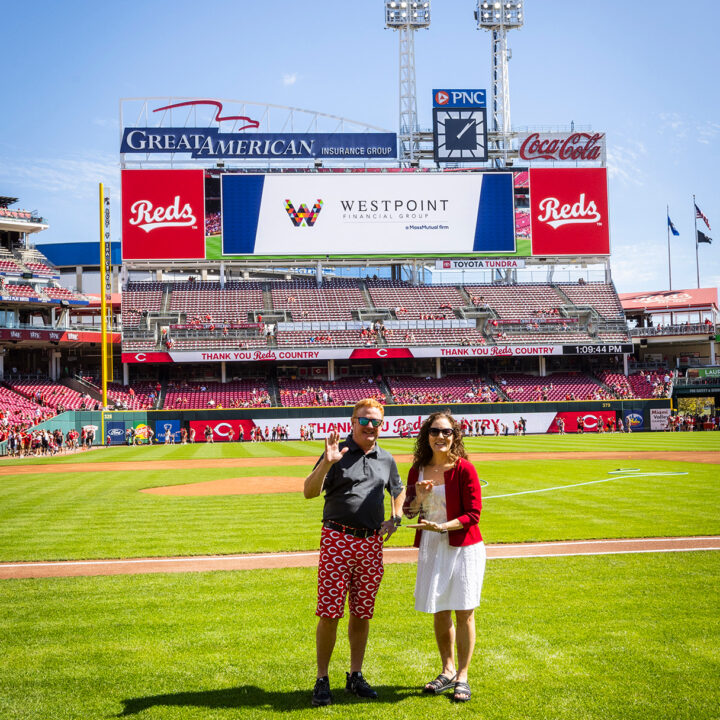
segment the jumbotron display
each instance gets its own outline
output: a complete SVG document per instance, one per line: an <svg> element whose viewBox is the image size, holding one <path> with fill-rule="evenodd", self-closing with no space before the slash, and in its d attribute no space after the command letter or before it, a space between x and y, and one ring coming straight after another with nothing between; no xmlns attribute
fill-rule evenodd
<svg viewBox="0 0 720 720"><path fill-rule="evenodd" d="M601 256L609 254L607 179L605 168L535 169L521 172L415 173L306 173L288 174L220 173L201 170L126 170L122 172L123 260L218 260L251 257L330 257L347 256L458 257Z"/></svg>

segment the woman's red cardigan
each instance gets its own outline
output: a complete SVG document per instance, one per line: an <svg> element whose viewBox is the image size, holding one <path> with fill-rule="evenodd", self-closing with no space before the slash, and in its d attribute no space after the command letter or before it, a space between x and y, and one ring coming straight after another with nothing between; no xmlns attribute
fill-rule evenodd
<svg viewBox="0 0 720 720"><path fill-rule="evenodd" d="M456 519L462 523L463 529L448 531L449 545L457 547L471 545L482 541L482 536L478 525L482 507L480 483L474 465L466 459L460 458L455 465L444 472L447 517L448 521ZM409 517L414 517L409 506L416 496L415 485L419 476L419 466L413 465L408 473L407 491L403 514ZM422 530L417 530L415 538L414 547L419 547Z"/></svg>

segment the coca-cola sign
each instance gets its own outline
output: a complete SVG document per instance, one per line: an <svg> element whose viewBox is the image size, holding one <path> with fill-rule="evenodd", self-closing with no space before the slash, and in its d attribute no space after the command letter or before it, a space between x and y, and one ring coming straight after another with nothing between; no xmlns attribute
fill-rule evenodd
<svg viewBox="0 0 720 720"><path fill-rule="evenodd" d="M608 207L607 194L607 177L605 168L586 168L540 169L532 168L529 172L530 200L530 216L532 232L532 252L533 256L584 255L609 255Z"/></svg>
<svg viewBox="0 0 720 720"><path fill-rule="evenodd" d="M605 164L605 133L592 133L578 132L576 133L532 133L519 135L519 155L522 160L530 161L539 160L566 162L593 162Z"/></svg>
<svg viewBox="0 0 720 720"><path fill-rule="evenodd" d="M202 170L124 170L122 174L122 248L123 260L166 259L205 259L205 217L204 174Z"/></svg>

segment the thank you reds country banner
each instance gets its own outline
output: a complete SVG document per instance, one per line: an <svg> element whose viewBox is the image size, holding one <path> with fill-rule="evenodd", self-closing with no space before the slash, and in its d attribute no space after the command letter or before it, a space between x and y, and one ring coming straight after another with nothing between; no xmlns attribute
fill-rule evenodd
<svg viewBox="0 0 720 720"><path fill-rule="evenodd" d="M606 255L610 253L609 239L607 177L605 168L533 169L529 171L532 254L536 256L569 255Z"/></svg>
<svg viewBox="0 0 720 720"><path fill-rule="evenodd" d="M203 170L123 170L122 175L122 260L141 259L203 259L205 255L205 202Z"/></svg>
<svg viewBox="0 0 720 720"><path fill-rule="evenodd" d="M313 255L344 254L365 256L391 253L397 256L439 253L515 252L512 173L418 174L269 175L228 174L222 175L222 238L224 255Z"/></svg>

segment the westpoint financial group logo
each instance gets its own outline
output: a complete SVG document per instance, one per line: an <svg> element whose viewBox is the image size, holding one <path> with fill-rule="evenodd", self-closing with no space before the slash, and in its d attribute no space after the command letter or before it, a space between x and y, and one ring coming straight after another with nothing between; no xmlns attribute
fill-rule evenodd
<svg viewBox="0 0 720 720"><path fill-rule="evenodd" d="M323 200L319 198L310 211L305 203L301 204L296 211L290 199L285 199L285 208L291 221L295 227L301 227L303 224L309 227L313 227L318 217L323 205Z"/></svg>

